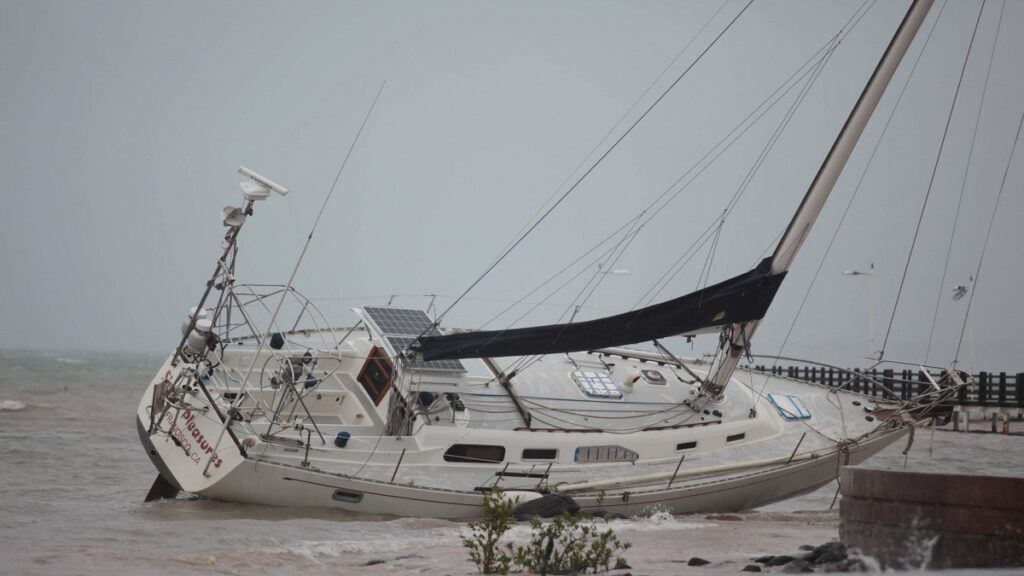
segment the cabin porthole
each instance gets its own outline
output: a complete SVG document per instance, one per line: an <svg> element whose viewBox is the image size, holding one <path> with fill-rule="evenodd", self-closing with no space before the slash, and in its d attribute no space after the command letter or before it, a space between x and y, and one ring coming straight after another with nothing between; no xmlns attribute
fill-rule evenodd
<svg viewBox="0 0 1024 576"><path fill-rule="evenodd" d="M553 461L557 459L558 450L554 449L528 448L522 451L522 460L527 461Z"/></svg>
<svg viewBox="0 0 1024 576"><path fill-rule="evenodd" d="M501 446L490 445L455 444L448 448L443 457L446 462L479 463L499 463L503 461L505 457L505 448Z"/></svg>
<svg viewBox="0 0 1024 576"><path fill-rule="evenodd" d="M341 489L337 489L332 495L332 500L350 503L360 503L363 497L363 494L359 492Z"/></svg>

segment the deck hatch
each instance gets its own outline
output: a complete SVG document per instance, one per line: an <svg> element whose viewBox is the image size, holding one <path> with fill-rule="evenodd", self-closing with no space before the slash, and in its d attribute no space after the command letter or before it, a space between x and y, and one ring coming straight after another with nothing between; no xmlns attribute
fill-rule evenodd
<svg viewBox="0 0 1024 576"><path fill-rule="evenodd" d="M573 371L572 376L573 380L587 397L594 398L600 398L621 399L623 395L622 391L618 387L611 378L610 374L601 372L581 371Z"/></svg>
<svg viewBox="0 0 1024 576"><path fill-rule="evenodd" d="M811 418L811 414L797 396L791 395L775 394L769 393L768 398L772 404L783 418L787 420L803 420Z"/></svg>
<svg viewBox="0 0 1024 576"><path fill-rule="evenodd" d="M645 369L640 371L646 383L652 385L663 386L667 385L667 381L664 375L660 371L652 369Z"/></svg>

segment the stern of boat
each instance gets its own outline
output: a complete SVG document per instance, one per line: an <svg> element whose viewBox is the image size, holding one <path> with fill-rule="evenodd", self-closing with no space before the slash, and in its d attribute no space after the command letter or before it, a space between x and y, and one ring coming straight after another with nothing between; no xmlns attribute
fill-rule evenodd
<svg viewBox="0 0 1024 576"><path fill-rule="evenodd" d="M172 367L170 357L147 387L138 408L136 425L142 445L162 478L172 489L200 493L214 485L245 460L242 450L228 437L224 423L218 415L224 408L214 406L197 390L193 393L171 393L171 386L182 367Z"/></svg>

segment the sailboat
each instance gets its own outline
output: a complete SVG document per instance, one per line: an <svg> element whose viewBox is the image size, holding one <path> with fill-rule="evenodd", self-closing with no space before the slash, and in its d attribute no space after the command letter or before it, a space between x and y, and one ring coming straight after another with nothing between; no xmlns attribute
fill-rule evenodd
<svg viewBox="0 0 1024 576"><path fill-rule="evenodd" d="M148 498L173 497L181 490L219 500L283 506L331 507L351 512L454 519L479 517L484 496L499 491L521 502L565 500L586 511L631 514L657 507L676 513L747 510L812 491L835 479L841 466L858 464L930 420L949 389L963 384L962 375L952 370L911 401L886 400L741 368L759 326L888 84L932 5L932 0L914 0L772 254L748 272L661 303L594 320L490 331L468 331L445 327L421 309L361 306L355 325L335 328L290 284L274 288L237 283L234 272L238 238L255 205L288 189L244 167L244 205L222 212L227 241L199 303L187 314L178 344L148 386L138 407L139 437L159 473ZM679 358L660 343L663 338L718 332L720 345L712 360ZM277 316L284 300L297 302L302 310L293 323Z"/></svg>

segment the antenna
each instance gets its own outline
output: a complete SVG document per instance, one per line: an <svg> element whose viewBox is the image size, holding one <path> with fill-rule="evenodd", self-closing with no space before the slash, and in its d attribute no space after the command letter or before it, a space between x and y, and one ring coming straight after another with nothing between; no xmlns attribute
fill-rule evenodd
<svg viewBox="0 0 1024 576"><path fill-rule="evenodd" d="M354 138L334 180L322 204L304 245L300 253L287 283L281 293L281 297L272 313L265 333L258 338L254 356L258 356L270 339L273 327L279 313L292 287L295 278L310 244L315 230L334 191L340 177L378 101L385 84L382 83ZM253 201L258 198L249 198L246 185L255 184L265 191L269 189L283 195L287 194L288 190L241 165L238 172L252 180L252 182L242 182L242 188L247 198ZM232 409L237 409L245 395L243 393L257 362L253 362L249 366L242 380L238 395L232 403ZM224 419L223 426L214 446L219 447L224 435L229 432L232 419ZM212 454L203 469L203 474L207 475L213 460ZM231 215L229 211L225 219L226 226ZM266 192L260 199L265 199L270 193Z"/></svg>
<svg viewBox="0 0 1024 576"><path fill-rule="evenodd" d="M244 166L240 166L238 170L239 173L249 178L256 184L261 185L262 188L273 191L283 196L287 195L289 190L281 186ZM247 182L242 184L243 192L247 193L247 199L249 192L247 186L251 187L252 183ZM261 198L253 198L256 199L265 199L266 195Z"/></svg>

